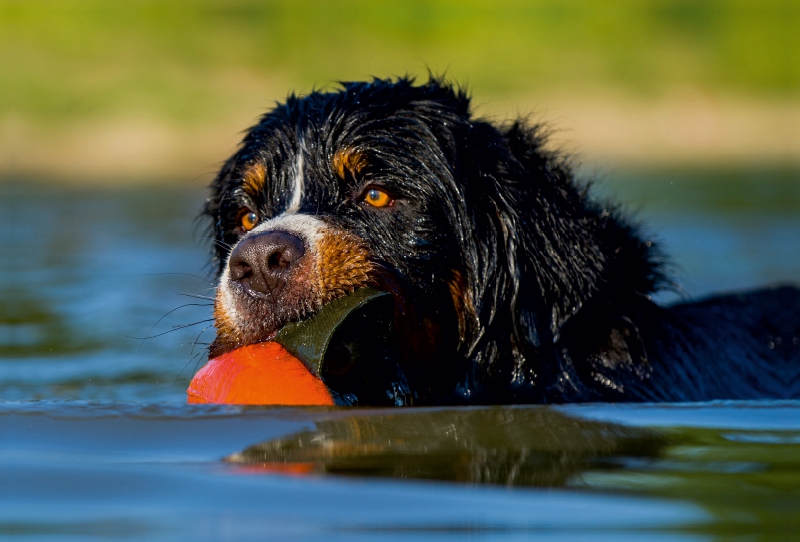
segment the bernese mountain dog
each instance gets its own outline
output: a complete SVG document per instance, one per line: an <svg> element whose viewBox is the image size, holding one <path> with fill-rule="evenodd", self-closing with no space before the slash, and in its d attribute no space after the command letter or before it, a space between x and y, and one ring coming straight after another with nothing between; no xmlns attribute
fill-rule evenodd
<svg viewBox="0 0 800 542"><path fill-rule="evenodd" d="M565 156L546 149L543 127L521 119L503 125L473 117L466 91L434 76L424 85L407 78L345 83L337 90L290 97L260 118L213 181L204 212L212 224L218 280L214 315L217 335L209 350L212 357L242 346L271 339L285 325L308 317L330 302L366 286L390 293L394 299L394 332L389 355L368 362L371 367L387 366L386 382L372 381L378 392L364 390L357 404L490 404L607 401L699 401L723 399L800 398L800 289L788 286L662 307L652 301L652 293L670 285L660 253L616 207L589 199Z"/></svg>

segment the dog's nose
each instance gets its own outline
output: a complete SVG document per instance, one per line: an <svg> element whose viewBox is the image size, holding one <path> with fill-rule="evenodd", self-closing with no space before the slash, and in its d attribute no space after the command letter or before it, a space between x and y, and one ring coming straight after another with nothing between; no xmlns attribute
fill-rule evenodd
<svg viewBox="0 0 800 542"><path fill-rule="evenodd" d="M229 267L231 280L240 281L249 289L261 294L274 296L280 293L285 285L289 275L296 263L305 253L304 242L295 235L284 232L264 232L252 236L240 242L232 252L229 262Z"/></svg>

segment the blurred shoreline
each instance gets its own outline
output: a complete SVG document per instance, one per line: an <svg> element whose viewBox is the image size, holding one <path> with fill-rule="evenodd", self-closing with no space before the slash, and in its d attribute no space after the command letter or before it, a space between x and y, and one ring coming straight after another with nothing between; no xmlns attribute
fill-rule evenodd
<svg viewBox="0 0 800 542"><path fill-rule="evenodd" d="M142 0L111 3L101 0L10 0L0 5L0 178L40 178L81 185L174 182L205 184L235 149L245 129L289 93L336 88L336 81L357 81L408 74L423 83L431 72L470 89L476 114L501 122L523 114L550 127L552 146L574 155L583 169L799 167L800 158L800 40L796 39L800 9L785 0L738 0L734 2L694 2L690 0L598 2L594 0L501 0L493 3L445 0L338 0Z"/></svg>
<svg viewBox="0 0 800 542"><path fill-rule="evenodd" d="M704 168L800 167L800 101L716 100L697 92L684 89L656 103L624 99L524 98L492 102L474 98L476 116L502 122L521 115L545 124L551 132L550 145L574 156L580 167L590 170ZM172 182L206 185L224 160L235 150L245 129L254 123L259 113L249 108L231 112L228 119L186 125L147 115L61 122L53 126L12 114L0 120L0 179L35 178L68 185L123 184Z"/></svg>

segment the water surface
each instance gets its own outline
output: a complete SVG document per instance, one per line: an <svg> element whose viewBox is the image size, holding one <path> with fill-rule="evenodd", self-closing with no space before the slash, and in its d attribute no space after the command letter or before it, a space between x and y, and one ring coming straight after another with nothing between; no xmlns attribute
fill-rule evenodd
<svg viewBox="0 0 800 542"><path fill-rule="evenodd" d="M364 539L642 540L788 539L800 530L800 402L714 403L683 405L587 405L441 409L237 408L185 404L185 388L212 334L207 296L212 294L203 226L193 221L205 195L201 189L182 186L73 189L21 181L0 183L0 481L0 537L32 540L135 539L171 540ZM607 174L595 192L621 198L643 224L643 231L673 257L671 268L682 290L658 295L662 302L763 285L800 281L800 174L795 170L659 172Z"/></svg>
<svg viewBox="0 0 800 542"><path fill-rule="evenodd" d="M744 536L761 540L786 540L800 529L800 408L797 402L682 405L618 405L437 409L258 408L38 402L0 406L0 536L42 539L78 539L82 537L182 540L344 539L499 540L708 540Z"/></svg>

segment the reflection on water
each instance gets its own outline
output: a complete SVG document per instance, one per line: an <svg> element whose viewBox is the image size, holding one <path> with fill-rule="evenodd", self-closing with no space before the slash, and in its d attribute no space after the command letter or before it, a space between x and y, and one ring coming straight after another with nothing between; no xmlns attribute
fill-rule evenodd
<svg viewBox="0 0 800 542"><path fill-rule="evenodd" d="M617 474L596 471L584 476L580 485L604 491L619 491L639 493L675 499L686 499L700 504L715 517L718 523L710 532L731 536L760 535L764 540L786 536L794 537L800 530L800 430L782 431L728 431L709 428L680 429L672 428L668 439L669 445L656 462L633 462L627 465L625 471Z"/></svg>
<svg viewBox="0 0 800 542"><path fill-rule="evenodd" d="M664 426L659 429L582 419L548 407L416 409L397 411L358 411L350 415L340 412L316 420L314 428L255 444L225 458L240 473L279 473L436 480L472 484L589 489L602 492L689 500L714 515L714 524L701 530L707 534L772 534L779 538L800 528L800 404L788 401L779 409L766 402L748 405L733 403L684 409L684 415L710 413L724 428ZM757 430L747 425L769 426L772 416L784 416L779 425L792 428ZM627 405L616 418L630 421L630 413L652 408ZM669 407L663 407L650 418L670 423Z"/></svg>
<svg viewBox="0 0 800 542"><path fill-rule="evenodd" d="M268 539L341 540L408 539L549 540L728 540L739 535L766 541L789 540L800 531L800 401L685 405L596 405L573 408L539 406L453 409L251 408L205 405L109 405L42 402L0 405L0 537L7 534L75 539L95 531L111 538L133 537L161 540L261 540Z"/></svg>
<svg viewBox="0 0 800 542"><path fill-rule="evenodd" d="M642 460L656 458L666 441L652 431L606 423L579 420L543 407L486 409L453 409L346 416L317 422L315 429L258 444L225 458L229 462L248 466L251 471L256 470L440 480L486 484L558 487L586 470L610 468L624 456Z"/></svg>

